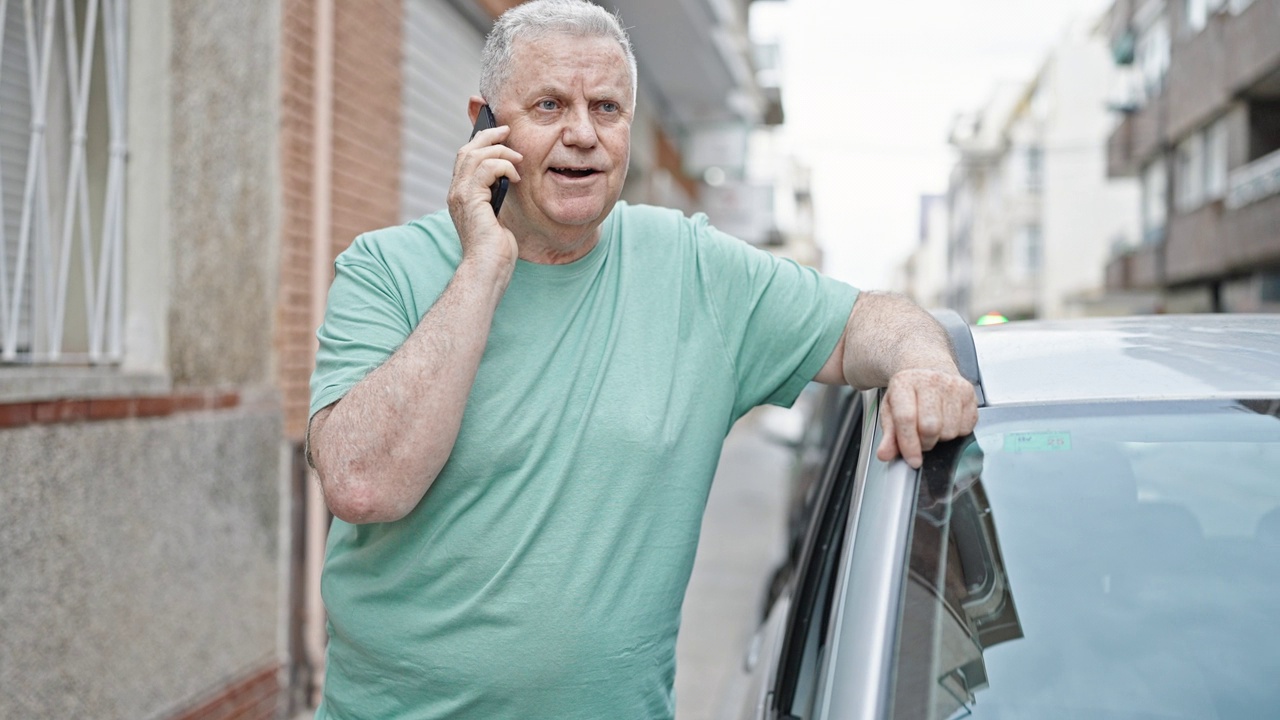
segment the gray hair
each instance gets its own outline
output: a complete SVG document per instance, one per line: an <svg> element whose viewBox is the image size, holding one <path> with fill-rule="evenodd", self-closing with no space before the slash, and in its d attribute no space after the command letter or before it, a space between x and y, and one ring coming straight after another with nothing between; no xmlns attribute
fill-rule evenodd
<svg viewBox="0 0 1280 720"><path fill-rule="evenodd" d="M633 104L637 86L637 66L631 43L618 17L588 0L529 0L503 13L497 20L487 38L482 55L480 90L482 96L491 104L497 102L499 92L511 74L514 53L518 42L537 39L553 34L562 33L582 37L613 39L623 51L629 68Z"/></svg>

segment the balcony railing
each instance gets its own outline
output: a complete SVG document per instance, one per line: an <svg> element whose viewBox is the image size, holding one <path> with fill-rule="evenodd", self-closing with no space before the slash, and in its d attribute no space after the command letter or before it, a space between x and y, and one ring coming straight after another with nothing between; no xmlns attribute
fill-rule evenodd
<svg viewBox="0 0 1280 720"><path fill-rule="evenodd" d="M1229 209L1237 209L1280 193L1280 149L1231 172L1228 179L1228 190L1224 205Z"/></svg>

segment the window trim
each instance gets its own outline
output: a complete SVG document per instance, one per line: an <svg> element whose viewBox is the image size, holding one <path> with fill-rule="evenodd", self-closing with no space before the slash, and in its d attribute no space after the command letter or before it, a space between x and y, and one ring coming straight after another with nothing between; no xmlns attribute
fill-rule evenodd
<svg viewBox="0 0 1280 720"><path fill-rule="evenodd" d="M876 447L884 433L878 421L879 403L884 391L875 391L876 402L868 408L863 461L846 532L848 537L841 563L837 603L838 613L829 642L832 649L825 675L825 695L818 716L865 720L884 717L892 700L892 656L897 635L908 552L908 538L920 474L901 459L886 463L871 457L870 448ZM877 649L873 652L839 653L839 648ZM868 506L876 511L863 512Z"/></svg>
<svg viewBox="0 0 1280 720"><path fill-rule="evenodd" d="M840 425L837 443L829 456L814 507L825 511L813 514L805 535L804 547L797 565L799 569L790 592L784 594L791 597L777 668L772 690L771 711L778 717L791 717L788 710L794 703L804 655L804 645L814 618L812 612L821 583L821 572L811 567L828 555L815 558L815 554L829 548L842 553L836 559L836 568L843 564L842 531L847 524L838 521L842 513L839 506L831 506L830 499L846 477L850 496L855 496L860 456L865 443L853 446L855 431L858 438L865 437L864 405L861 393L854 393ZM834 596L828 606L828 613L838 605ZM847 509L853 502L842 503ZM822 546L822 537L828 542Z"/></svg>

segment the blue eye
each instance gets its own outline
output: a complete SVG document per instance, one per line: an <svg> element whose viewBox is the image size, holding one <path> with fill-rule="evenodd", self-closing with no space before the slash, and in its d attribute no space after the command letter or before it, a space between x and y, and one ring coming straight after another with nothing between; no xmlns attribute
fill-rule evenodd
<svg viewBox="0 0 1280 720"><path fill-rule="evenodd" d="M539 102L538 105L539 108L545 110L555 110L558 106L555 100L546 99Z"/></svg>
<svg viewBox="0 0 1280 720"><path fill-rule="evenodd" d="M607 113L614 113L619 112L620 108L618 104L613 102L604 102L599 105L601 110Z"/></svg>

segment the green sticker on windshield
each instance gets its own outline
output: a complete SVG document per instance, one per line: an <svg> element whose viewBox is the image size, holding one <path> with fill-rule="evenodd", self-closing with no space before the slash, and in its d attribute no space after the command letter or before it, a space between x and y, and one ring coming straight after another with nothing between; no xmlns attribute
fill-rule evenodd
<svg viewBox="0 0 1280 720"><path fill-rule="evenodd" d="M1019 453L1026 452L1067 451L1071 449L1071 438L1069 432L1023 432L1021 433L1009 433L1004 436L1003 449L1007 452Z"/></svg>

